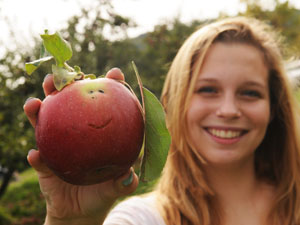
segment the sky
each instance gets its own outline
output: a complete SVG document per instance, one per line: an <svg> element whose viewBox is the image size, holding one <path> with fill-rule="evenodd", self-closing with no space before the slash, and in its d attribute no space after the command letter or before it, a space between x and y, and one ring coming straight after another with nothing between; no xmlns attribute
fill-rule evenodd
<svg viewBox="0 0 300 225"><path fill-rule="evenodd" d="M50 31L55 31L66 27L68 19L74 15L79 14L82 7L95 4L96 0L0 0L0 55L2 46L14 46L15 41L24 45L29 45L33 44L31 41L33 36L38 37L46 28ZM224 12L230 15L234 15L239 11L243 11L245 6L238 0L111 0L112 3L117 13L130 18L134 20L138 26L134 29L129 30L129 35L133 37L145 32L153 30L155 25L169 21L175 17L179 17L183 23L196 19L214 18L218 16L220 12ZM294 4L300 8L300 0L289 0ZM263 0L263 3L268 7L273 0ZM9 23L4 22L5 17ZM13 30L14 36L9 32Z"/></svg>

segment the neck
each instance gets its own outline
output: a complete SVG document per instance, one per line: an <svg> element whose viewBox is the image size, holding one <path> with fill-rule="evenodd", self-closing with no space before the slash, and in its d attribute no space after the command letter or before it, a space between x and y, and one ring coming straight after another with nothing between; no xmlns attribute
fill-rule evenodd
<svg viewBox="0 0 300 225"><path fill-rule="evenodd" d="M217 195L220 201L228 199L232 201L237 200L241 200L247 196L251 197L257 187L258 181L255 174L254 164L254 160L248 160L247 162L237 163L238 164L231 163L228 165L221 165L216 166L214 165L206 165L205 170L207 177L209 183Z"/></svg>
<svg viewBox="0 0 300 225"><path fill-rule="evenodd" d="M217 166L209 165L205 165L205 170L209 184L210 184L216 195L218 204L222 210L224 224L266 224L268 214L271 206L274 190L264 182L258 180L255 174L254 160L248 160L250 161L234 165L232 162L230 165Z"/></svg>

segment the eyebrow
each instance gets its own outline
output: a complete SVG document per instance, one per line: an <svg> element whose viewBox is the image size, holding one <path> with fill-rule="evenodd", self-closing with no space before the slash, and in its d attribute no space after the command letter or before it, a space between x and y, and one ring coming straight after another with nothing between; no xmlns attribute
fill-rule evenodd
<svg viewBox="0 0 300 225"><path fill-rule="evenodd" d="M263 89L267 88L267 86L263 84L262 84L259 82L252 81L248 81L246 82L242 85L249 86L255 86Z"/></svg>
<svg viewBox="0 0 300 225"><path fill-rule="evenodd" d="M217 79L211 78L199 78L201 79L197 79L196 83L203 82L213 82L217 83L218 82Z"/></svg>
<svg viewBox="0 0 300 225"><path fill-rule="evenodd" d="M263 84L259 82L253 81L247 81L241 85L246 86L254 86L264 89L268 87ZM197 83L195 84L204 82L211 83L218 83L218 80L213 78L201 78L197 80L196 82Z"/></svg>

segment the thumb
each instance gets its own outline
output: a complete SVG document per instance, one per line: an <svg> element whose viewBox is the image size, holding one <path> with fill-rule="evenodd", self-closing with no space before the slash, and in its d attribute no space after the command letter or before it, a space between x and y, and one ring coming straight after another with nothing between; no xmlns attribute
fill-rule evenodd
<svg viewBox="0 0 300 225"><path fill-rule="evenodd" d="M32 149L28 152L27 159L28 161L31 166L38 172L40 178L41 177L47 177L53 174L49 168L43 163L40 157L40 155L39 151Z"/></svg>

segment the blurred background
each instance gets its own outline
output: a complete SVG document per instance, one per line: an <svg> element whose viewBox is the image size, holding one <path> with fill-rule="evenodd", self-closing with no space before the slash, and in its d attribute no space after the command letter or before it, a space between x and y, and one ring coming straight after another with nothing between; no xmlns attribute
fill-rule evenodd
<svg viewBox="0 0 300 225"><path fill-rule="evenodd" d="M144 85L154 93L159 98L166 73L177 51L185 39L200 25L224 17L240 15L255 17L263 20L272 25L282 37L282 50L286 63L287 72L294 84L300 75L300 1L296 0L228 0L224 1L212 0L208 1L198 0L99 0L0 0L0 225L42 225L45 215L45 205L44 200L40 193L37 177L26 161L27 152L35 146L34 131L23 112L23 105L28 97L44 98L43 91L41 85L45 75L51 72L51 63L46 63L36 72L29 76L24 72L25 63L39 58L41 43L40 35L47 29L51 32L59 31L71 44L73 51L73 57L68 63L73 66L78 64L85 73L104 74L112 67L120 67L124 73L127 81L138 93L136 78L130 61L134 61L137 66ZM300 92L295 84L295 95L300 99ZM151 185L140 191L149 190Z"/></svg>

